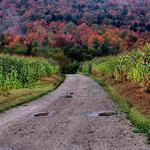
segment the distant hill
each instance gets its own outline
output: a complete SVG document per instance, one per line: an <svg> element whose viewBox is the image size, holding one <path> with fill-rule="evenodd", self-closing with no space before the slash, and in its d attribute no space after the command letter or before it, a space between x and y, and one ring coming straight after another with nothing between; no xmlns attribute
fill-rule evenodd
<svg viewBox="0 0 150 150"><path fill-rule="evenodd" d="M134 48L142 48L146 42L150 42L150 0L0 0L0 34L1 32L0 43L1 47L5 45L11 47L15 45L26 45L39 46L43 46L47 45L53 47L68 48L78 45L96 49L101 46L104 49L103 45L108 45L112 46L111 49L116 49L121 51L130 50ZM93 55L100 56L101 54L100 49L98 53Z"/></svg>
<svg viewBox="0 0 150 150"><path fill-rule="evenodd" d="M92 24L96 24L100 25L101 24L112 25L119 28L127 28L134 31L138 31L142 32L146 31L150 31L150 1L148 0L91 0L1 0L0 5L0 20L2 23L0 26L0 32L20 33L25 34L27 31L27 23L34 22L44 20L48 23L55 21L69 22L70 21L78 25L84 22L91 26Z"/></svg>

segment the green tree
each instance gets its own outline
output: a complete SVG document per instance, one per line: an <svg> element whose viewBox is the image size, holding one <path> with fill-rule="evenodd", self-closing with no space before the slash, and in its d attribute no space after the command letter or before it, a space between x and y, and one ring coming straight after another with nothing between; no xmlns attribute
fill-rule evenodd
<svg viewBox="0 0 150 150"><path fill-rule="evenodd" d="M0 49L3 50L7 42L6 43L6 39L3 33L2 35L1 33L0 38Z"/></svg>

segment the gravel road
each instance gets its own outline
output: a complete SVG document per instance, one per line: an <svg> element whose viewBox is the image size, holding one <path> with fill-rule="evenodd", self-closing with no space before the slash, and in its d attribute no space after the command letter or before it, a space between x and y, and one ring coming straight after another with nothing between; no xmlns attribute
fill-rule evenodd
<svg viewBox="0 0 150 150"><path fill-rule="evenodd" d="M117 115L117 107L106 94L102 87L99 86L96 82L85 76L81 75L67 75L66 80L62 83L58 89L51 93L35 101L15 108L0 114L0 150L150 150L150 147L146 143L146 137L141 134L137 134L133 133L133 128L130 123L126 118L124 114L118 113Z"/></svg>

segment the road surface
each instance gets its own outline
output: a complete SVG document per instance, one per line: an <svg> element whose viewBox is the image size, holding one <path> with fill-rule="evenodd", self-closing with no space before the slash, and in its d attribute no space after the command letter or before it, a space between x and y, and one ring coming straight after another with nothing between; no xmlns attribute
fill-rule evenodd
<svg viewBox="0 0 150 150"><path fill-rule="evenodd" d="M35 101L28 103L5 112L0 114L0 150L150 150L150 147L146 143L146 137L141 134L137 134L133 133L133 128L130 123L126 118L125 115L120 113L116 114L118 112L117 107L111 100L105 92L102 87L98 85L95 81L85 76L81 75L67 75L66 80L62 83L58 89L51 93Z"/></svg>

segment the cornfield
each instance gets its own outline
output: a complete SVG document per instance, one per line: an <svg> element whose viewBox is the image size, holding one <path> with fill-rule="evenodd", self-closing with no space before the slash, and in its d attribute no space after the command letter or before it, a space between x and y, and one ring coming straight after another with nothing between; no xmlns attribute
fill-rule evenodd
<svg viewBox="0 0 150 150"><path fill-rule="evenodd" d="M43 77L48 76L52 74L55 74L59 72L59 68L51 59L50 61L42 59L42 58L39 59L35 58L19 57L7 55L0 55L0 93L2 93L6 92L11 89L16 88L26 87L27 85L32 83L42 78Z"/></svg>
<svg viewBox="0 0 150 150"><path fill-rule="evenodd" d="M100 73L109 75L115 78L115 80L120 81L127 80L134 81L138 83L144 87L145 89L149 91L150 89L150 46L148 43L145 47L144 51L136 51L126 54L122 54L118 56L112 56L100 58L96 58L87 64L88 63L83 64L82 67L83 72L85 72L87 70L87 66L88 64L92 65L92 72Z"/></svg>

